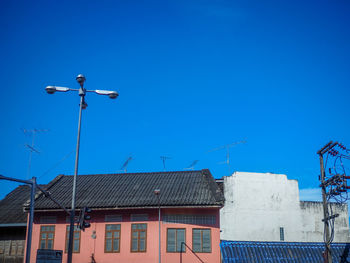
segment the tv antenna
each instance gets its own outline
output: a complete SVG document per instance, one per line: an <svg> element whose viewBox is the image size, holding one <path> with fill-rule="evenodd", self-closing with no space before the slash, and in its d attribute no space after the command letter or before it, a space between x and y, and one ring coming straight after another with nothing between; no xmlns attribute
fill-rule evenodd
<svg viewBox="0 0 350 263"><path fill-rule="evenodd" d="M187 167L183 169L188 170L194 170L195 165L197 164L199 160L195 160Z"/></svg>
<svg viewBox="0 0 350 263"><path fill-rule="evenodd" d="M160 156L161 160L162 160L163 164L164 171L166 171L166 168L165 163L167 159L171 159L171 157L165 156Z"/></svg>
<svg viewBox="0 0 350 263"><path fill-rule="evenodd" d="M24 146L28 148L30 153L29 156L28 168L27 175L27 179L31 178L30 177L31 168L32 154L34 152L39 154L40 152L36 149L34 145L35 139L36 132L37 133L46 132L50 131L47 129L23 129L23 132L26 134L30 134L32 137L32 141L31 145L27 144Z"/></svg>
<svg viewBox="0 0 350 263"><path fill-rule="evenodd" d="M212 152L224 149L226 149L226 161L222 162L222 164L227 164L228 168L228 175L230 175L230 156L229 149L232 147L237 146L235 145L246 143L246 141L244 140L240 141L238 141L233 143L224 145L213 149L207 152Z"/></svg>
<svg viewBox="0 0 350 263"><path fill-rule="evenodd" d="M121 169L123 171L126 173L127 171L127 167L130 161L133 160L132 156L129 156L122 166Z"/></svg>

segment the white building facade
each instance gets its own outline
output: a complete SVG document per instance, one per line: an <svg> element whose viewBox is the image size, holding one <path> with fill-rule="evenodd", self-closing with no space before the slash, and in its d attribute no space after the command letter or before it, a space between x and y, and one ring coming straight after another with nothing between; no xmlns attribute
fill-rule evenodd
<svg viewBox="0 0 350 263"><path fill-rule="evenodd" d="M323 217L323 207L322 202L299 201L299 189L297 180L288 180L285 174L260 173L235 172L232 176L224 177L222 181L225 199L225 204L220 212L221 240L246 241L275 241L298 242L323 242L324 225L322 221ZM334 242L349 242L349 227L348 210L347 205L332 204L333 213L337 213L340 215L335 220Z"/></svg>

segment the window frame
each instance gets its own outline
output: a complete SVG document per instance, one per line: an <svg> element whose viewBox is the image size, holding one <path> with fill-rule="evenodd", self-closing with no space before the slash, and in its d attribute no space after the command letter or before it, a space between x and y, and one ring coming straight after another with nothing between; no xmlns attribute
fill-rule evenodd
<svg viewBox="0 0 350 263"><path fill-rule="evenodd" d="M133 253L146 253L147 251L147 231L148 227L147 223L134 223L132 224L131 225L131 231L130 248L130 252ZM144 231L145 233L145 249L144 251L140 251L140 232L141 232ZM133 239L133 233L136 232L138 233L138 235L137 239L138 243L137 251L133 251L132 243ZM133 225L144 225L147 227L144 229L133 229Z"/></svg>
<svg viewBox="0 0 350 263"><path fill-rule="evenodd" d="M284 227L280 227L280 241L285 241Z"/></svg>
<svg viewBox="0 0 350 263"><path fill-rule="evenodd" d="M212 253L212 233L211 228L193 228L192 231L192 250L196 253ZM210 251L203 251L203 231L206 231L204 230L208 230L210 234ZM201 251L196 251L194 248L194 231L197 231L195 230L199 230L201 234Z"/></svg>
<svg viewBox="0 0 350 263"><path fill-rule="evenodd" d="M121 237L121 224L106 224L105 227L105 237L104 252L107 253L120 253ZM112 238L108 238L109 239L111 239L112 243L112 249L111 251L107 251L106 248L107 240L107 233L110 232L112 233ZM115 232L119 232L119 243L118 250L116 251L113 250L114 244L114 234ZM119 225L119 230L107 230L107 226L109 226L110 225Z"/></svg>
<svg viewBox="0 0 350 263"><path fill-rule="evenodd" d="M184 241L186 245L186 228L167 228L166 235L166 252L169 253L186 253L186 246L184 246L184 250L182 251L177 251L177 230L184 230ZM169 251L168 248L168 231L170 230L175 230L175 251Z"/></svg>
<svg viewBox="0 0 350 263"><path fill-rule="evenodd" d="M81 239L81 230L74 230L73 233L73 247L72 252L75 253L80 253ZM70 225L66 225L66 230L65 247L65 252L63 253L68 253L68 249L69 233L69 229ZM74 251L74 240L78 240L75 237L75 233L79 233L79 242L78 251ZM74 228L76 228L76 225L74 225Z"/></svg>
<svg viewBox="0 0 350 263"><path fill-rule="evenodd" d="M52 247L51 249L54 249L55 232L55 225L41 225L40 228L39 244L38 248L41 249L50 249L47 247L48 243L48 240L52 240L48 238L49 234L48 236L49 233L53 233L52 243ZM43 231L42 228L44 227L53 227L54 230L52 231ZM41 248L41 246L42 240L45 240L45 248ZM43 239L42 238L42 233L46 233L46 237L47 238Z"/></svg>

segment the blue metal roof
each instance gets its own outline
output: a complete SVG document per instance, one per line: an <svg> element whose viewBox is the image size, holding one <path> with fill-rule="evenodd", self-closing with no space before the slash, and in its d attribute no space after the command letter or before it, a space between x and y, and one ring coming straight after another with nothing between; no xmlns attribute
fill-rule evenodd
<svg viewBox="0 0 350 263"><path fill-rule="evenodd" d="M272 263L276 262L301 263L322 263L324 259L322 254L325 248L324 243L291 242L254 242L232 241L221 241L220 248L221 246L222 257L223 263ZM350 243L332 243L331 247L333 263L345 263L350 262L350 257L349 253L350 247Z"/></svg>

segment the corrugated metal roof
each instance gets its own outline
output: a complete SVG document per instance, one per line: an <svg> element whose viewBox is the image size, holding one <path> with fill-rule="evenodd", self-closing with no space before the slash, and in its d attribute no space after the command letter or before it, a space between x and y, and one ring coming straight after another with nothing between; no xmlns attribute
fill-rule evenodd
<svg viewBox="0 0 350 263"><path fill-rule="evenodd" d="M322 253L325 249L324 243L293 242L251 242L229 241L221 241L220 248L221 246L222 258L224 263L272 263L276 262L301 263L320 263L324 262L323 255ZM350 262L349 250L350 248L350 243L332 243L331 247L333 263L343 263Z"/></svg>
<svg viewBox="0 0 350 263"><path fill-rule="evenodd" d="M160 206L222 206L224 198L214 179L208 170L194 171L161 172L141 173L105 174L85 175L79 175L77 178L77 184L76 207L79 208L86 206L93 208L134 207L151 207L158 206L158 201L157 197L154 193L154 189L160 189ZM48 190L53 198L57 199L64 207L71 208L71 200L73 176L62 176L55 179L55 183L50 183ZM35 206L36 209L54 209L59 208L52 201L41 195L36 199Z"/></svg>
<svg viewBox="0 0 350 263"><path fill-rule="evenodd" d="M8 194L6 195L4 199L0 201L0 223L1 227L5 227L18 226L26 225L27 221L27 214L24 212L23 207L26 203L30 204L31 187L28 185L20 185ZM44 189L48 186L45 185L39 185ZM37 193L38 195L38 190Z"/></svg>
<svg viewBox="0 0 350 263"><path fill-rule="evenodd" d="M26 213L23 210L23 205L30 197L30 192L31 188L27 185L20 185L7 195L4 199L0 201L0 224L11 224L26 223L27 221Z"/></svg>

